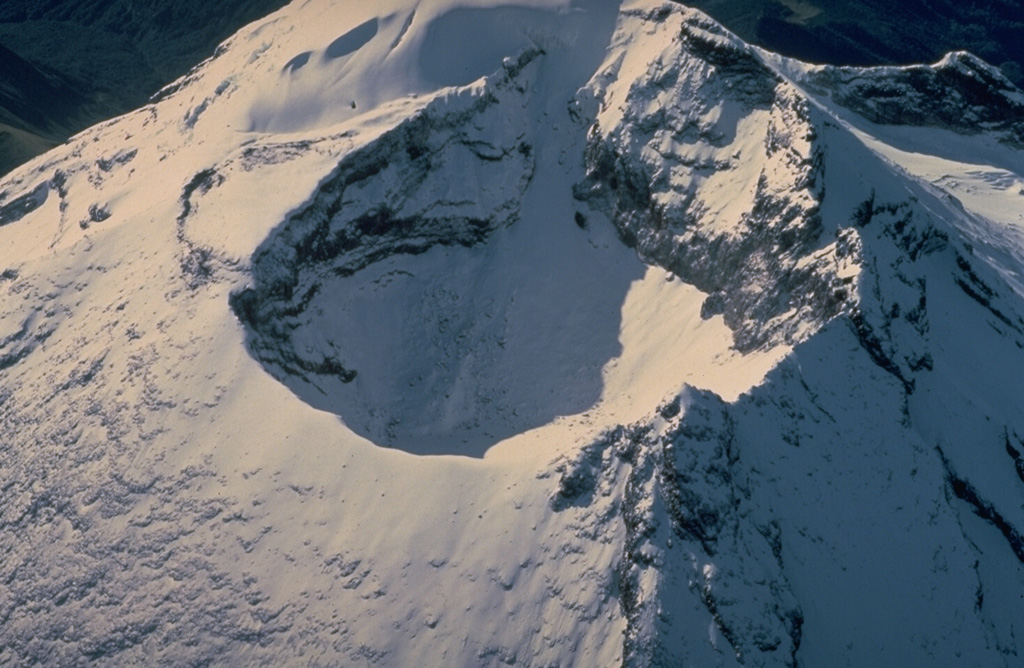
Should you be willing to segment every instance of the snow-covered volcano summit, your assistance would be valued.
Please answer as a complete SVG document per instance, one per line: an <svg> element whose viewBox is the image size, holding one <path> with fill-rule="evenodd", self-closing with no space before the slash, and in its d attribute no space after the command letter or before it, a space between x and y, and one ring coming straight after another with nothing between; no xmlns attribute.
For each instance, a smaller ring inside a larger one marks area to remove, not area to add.
<svg viewBox="0 0 1024 668"><path fill-rule="evenodd" d="M1023 94L973 56L958 53L931 67L863 69L810 67L747 46L698 11L648 0L347 2L305 0L248 27L143 109L91 129L0 182L0 664L86 665L619 666L1017 665L1024 592L1024 162L1020 147Z"/></svg>

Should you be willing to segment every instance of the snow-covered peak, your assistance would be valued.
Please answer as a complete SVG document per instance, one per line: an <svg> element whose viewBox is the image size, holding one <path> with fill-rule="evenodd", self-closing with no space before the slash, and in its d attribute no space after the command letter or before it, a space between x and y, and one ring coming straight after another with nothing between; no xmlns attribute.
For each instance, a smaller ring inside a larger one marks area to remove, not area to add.
<svg viewBox="0 0 1024 668"><path fill-rule="evenodd" d="M301 0L248 27L142 109L89 130L0 182L0 588L0 664L427 665L829 665L841 653L849 664L1014 665L1024 545L1024 361L1024 250L1020 151L1002 140L1016 127L1014 91L978 60L960 55L926 68L813 68L747 46L698 11L652 0L348 2ZM890 110L916 127L885 125Z"/></svg>
<svg viewBox="0 0 1024 668"><path fill-rule="evenodd" d="M342 123L396 99L432 94L442 88L468 85L499 69L503 60L529 48L570 53L579 60L589 51L603 52L602 39L588 39L608 32L618 4L605 0L537 0L509 3L476 0L456 3L439 0L412 2L390 0L383 2L294 3L264 21L253 24L223 44L214 57L192 75L167 87L154 98L159 101L186 90L193 103L210 102L229 90L242 89L231 108L238 116L231 126L249 132L298 132Z"/></svg>

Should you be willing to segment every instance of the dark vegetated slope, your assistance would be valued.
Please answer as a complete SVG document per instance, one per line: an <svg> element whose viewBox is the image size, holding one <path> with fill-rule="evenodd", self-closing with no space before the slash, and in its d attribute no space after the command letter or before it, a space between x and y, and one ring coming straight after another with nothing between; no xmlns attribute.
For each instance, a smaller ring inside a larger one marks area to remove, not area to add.
<svg viewBox="0 0 1024 668"><path fill-rule="evenodd" d="M995 65L999 65L1007 76L1019 84L1024 81L1024 43L1020 38L1024 25L1024 3L1020 0L997 0L990 2L955 2L951 0L908 0L904 2L889 2L885 0L747 0L740 2L725 0L693 0L686 3L704 10L742 37L767 49L810 62L849 65L902 64L937 61L949 50L967 50Z"/></svg>
<svg viewBox="0 0 1024 668"><path fill-rule="evenodd" d="M0 45L0 122L28 131L55 130L73 118L85 99L84 95L66 80L54 73L44 71ZM45 108L47 112L45 116L40 111Z"/></svg>
<svg viewBox="0 0 1024 668"><path fill-rule="evenodd" d="M34 2L30 0L10 0L0 6L0 35L7 41L18 41L25 51L22 55L61 70L71 66L80 55L75 49L59 48L63 41L74 38L74 30L86 29L94 36L113 41L118 55L128 58L131 45L135 48L146 69L159 79L158 85L182 74L201 59L211 54L215 45L243 26L287 4L284 0L225 0L218 2L147 0L99 0ZM38 25L45 27L46 31L34 31L36 39L32 45L14 35ZM90 62L86 59L80 67L87 70ZM110 43L100 45L110 49ZM95 58L100 50L89 56Z"/></svg>
<svg viewBox="0 0 1024 668"><path fill-rule="evenodd" d="M0 174L92 124L141 106L155 91L213 53L215 46L242 26L269 14L287 3L283 0L225 0L216 2L149 0L47 0L6 0L0 4L0 123L28 133L40 142L0 128Z"/></svg>
<svg viewBox="0 0 1024 668"><path fill-rule="evenodd" d="M0 173L45 151L62 141L76 124L76 120L87 105L87 97L81 90L59 75L37 67L0 45Z"/></svg>

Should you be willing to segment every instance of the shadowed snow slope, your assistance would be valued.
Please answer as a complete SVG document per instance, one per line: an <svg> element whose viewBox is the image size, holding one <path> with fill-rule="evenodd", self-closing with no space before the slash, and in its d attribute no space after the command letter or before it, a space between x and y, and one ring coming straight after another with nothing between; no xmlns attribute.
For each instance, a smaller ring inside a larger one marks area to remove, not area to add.
<svg viewBox="0 0 1024 668"><path fill-rule="evenodd" d="M958 53L931 67L842 70L810 67L747 46L699 12L653 0L342 2L305 0L245 28L148 106L85 132L0 181L0 665L597 666L1017 665L1024 570L1024 227L1018 91L979 60Z"/></svg>

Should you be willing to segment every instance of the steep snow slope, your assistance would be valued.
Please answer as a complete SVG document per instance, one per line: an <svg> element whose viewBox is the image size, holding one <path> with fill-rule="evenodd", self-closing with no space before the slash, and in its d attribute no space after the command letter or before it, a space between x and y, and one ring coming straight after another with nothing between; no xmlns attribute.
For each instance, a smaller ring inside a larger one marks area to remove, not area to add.
<svg viewBox="0 0 1024 668"><path fill-rule="evenodd" d="M338 3L306 0L246 28L148 107L88 131L0 182L0 662L17 664L300 665L1015 665L1024 582L1024 421L1021 410L1024 295L1017 186L1024 181L1012 108L1020 94L1001 79L984 95L941 73L952 65L986 73L964 56L918 70L821 71L749 48L697 11L646 0ZM994 126L935 124L932 100L898 118L871 116L868 98L847 93L867 77L882 91L921 84L955 94Z"/></svg>

